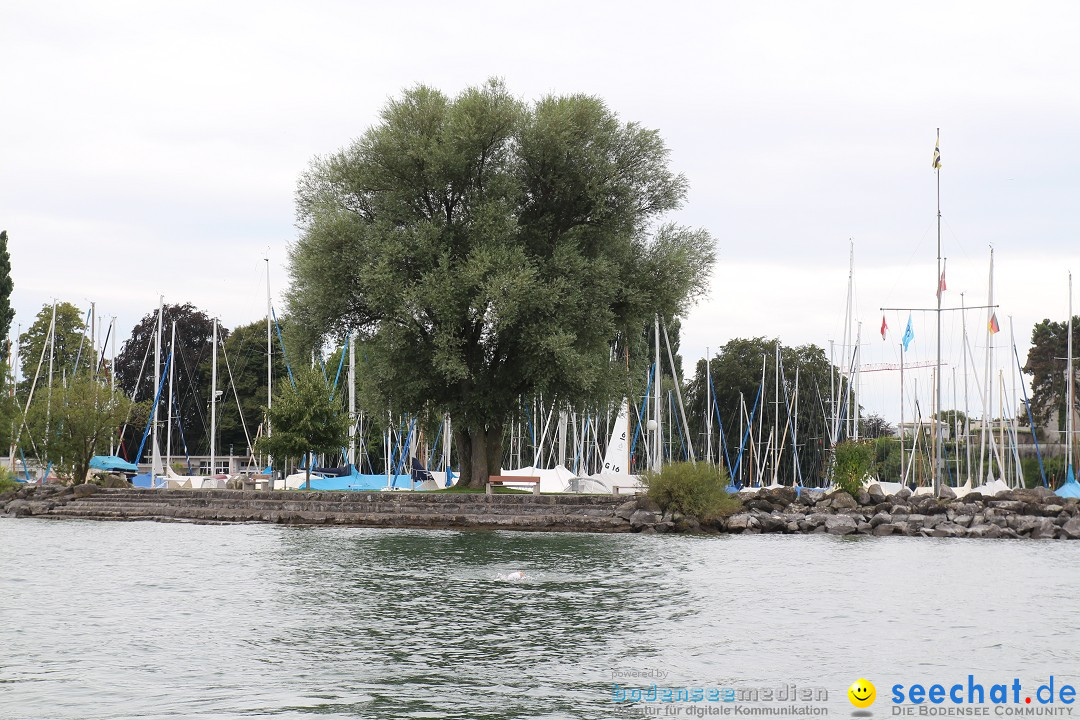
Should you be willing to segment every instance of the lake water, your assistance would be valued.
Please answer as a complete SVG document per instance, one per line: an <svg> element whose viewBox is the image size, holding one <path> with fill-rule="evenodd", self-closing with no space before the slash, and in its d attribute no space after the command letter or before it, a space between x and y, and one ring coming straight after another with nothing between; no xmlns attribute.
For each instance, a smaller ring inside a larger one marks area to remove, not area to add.
<svg viewBox="0 0 1080 720"><path fill-rule="evenodd" d="M110 718L611 718L646 712L694 718L724 703L613 703L613 683L626 687L822 688L829 699L815 702L832 717L851 717L846 688L861 676L877 684L875 717L889 717L888 688L894 683L961 682L972 672L985 683L1020 681L1032 689L1050 677L1080 686L1080 656L1074 622L1080 597L1080 543L770 535L705 537L338 529L0 519L0 718L98 719ZM525 580L506 579L520 569Z"/></svg>

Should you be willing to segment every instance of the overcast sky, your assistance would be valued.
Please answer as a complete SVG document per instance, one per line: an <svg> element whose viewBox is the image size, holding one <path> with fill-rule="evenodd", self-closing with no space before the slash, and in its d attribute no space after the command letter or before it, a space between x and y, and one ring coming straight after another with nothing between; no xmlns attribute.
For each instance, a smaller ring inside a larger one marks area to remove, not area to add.
<svg viewBox="0 0 1080 720"><path fill-rule="evenodd" d="M53 297L116 316L121 340L162 294L169 303L192 302L230 327L264 317L267 255L275 299L286 284L286 248L295 237L293 198L296 179L313 156L341 148L375 121L380 107L405 87L424 82L452 94L497 74L524 100L550 93L584 92L600 96L622 117L660 130L671 150L671 162L690 182L689 202L669 219L710 230L720 251L711 291L684 322L685 366L734 337L763 335L794 344L841 341L850 239L855 243L856 308L863 325L864 363L895 363L907 313L887 312L888 341L880 340L881 307L931 307L935 300L935 183L931 163L935 129L941 126L943 241L948 260L946 306L986 303L990 245L995 247L1000 365L1007 370L1008 318L1012 316L1022 359L1035 321L1067 316L1067 269L1080 270L1080 50L1080 6L1075 3L655 2L207 2L63 2L7 0L0 7L0 227L9 230L17 317L23 327ZM863 406L899 417L898 377L892 371L865 375ZM933 317L916 314L909 363L931 360L934 353ZM945 318L945 363L960 365L958 312ZM981 367L985 337L975 332L972 347ZM919 380L922 407L927 408L929 370ZM985 328L985 314L970 312L973 329Z"/></svg>

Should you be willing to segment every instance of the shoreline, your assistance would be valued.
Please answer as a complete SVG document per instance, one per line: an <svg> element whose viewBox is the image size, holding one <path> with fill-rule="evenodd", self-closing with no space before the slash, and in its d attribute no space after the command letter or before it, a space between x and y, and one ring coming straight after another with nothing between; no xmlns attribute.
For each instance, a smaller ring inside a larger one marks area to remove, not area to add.
<svg viewBox="0 0 1080 720"><path fill-rule="evenodd" d="M542 532L759 534L764 533L971 538L1080 539L1080 502L1074 498L1060 498L1044 488L1013 490L988 498L974 492L959 498L913 495L905 489L893 496L862 489L855 497L842 492L826 494L820 490L766 489L741 496L742 509L728 517L703 522L676 512L664 512L647 496L492 494L399 492L335 492L101 488L95 485L31 486L0 494L0 516L125 521L143 520L211 524L257 523L296 526L331 526L430 529L509 530Z"/></svg>

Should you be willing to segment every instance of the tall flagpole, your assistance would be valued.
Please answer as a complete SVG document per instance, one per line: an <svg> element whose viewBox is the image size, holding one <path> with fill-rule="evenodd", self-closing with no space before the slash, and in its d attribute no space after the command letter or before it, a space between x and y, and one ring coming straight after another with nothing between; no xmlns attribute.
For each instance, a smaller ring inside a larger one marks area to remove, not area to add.
<svg viewBox="0 0 1080 720"><path fill-rule="evenodd" d="M940 371L941 363L941 303L942 297L941 286L942 272L941 237L940 180L940 170L941 166L939 146L940 128L937 128L933 165L936 172L937 190L937 277L938 281L937 302L937 333L936 368ZM934 459L933 488L935 496L939 494L940 487L941 448L940 423L935 420L935 448ZM940 372L936 372L936 406L939 414L942 406Z"/></svg>

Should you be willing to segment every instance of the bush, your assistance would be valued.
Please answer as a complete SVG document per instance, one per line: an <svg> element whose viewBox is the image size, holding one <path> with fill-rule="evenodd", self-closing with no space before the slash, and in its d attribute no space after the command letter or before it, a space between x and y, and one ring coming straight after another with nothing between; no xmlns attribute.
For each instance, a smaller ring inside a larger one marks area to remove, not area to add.
<svg viewBox="0 0 1080 720"><path fill-rule="evenodd" d="M0 467L0 493L20 489L26 485L15 480L11 472L6 468Z"/></svg>
<svg viewBox="0 0 1080 720"><path fill-rule="evenodd" d="M648 490L648 494L664 511L671 510L706 521L728 516L741 509L741 502L725 490L729 482L726 472L719 468L702 462L695 464L686 462L667 465L659 473L647 472L641 478Z"/></svg>
<svg viewBox="0 0 1080 720"><path fill-rule="evenodd" d="M875 459L875 449L872 441L844 441L835 447L833 478L834 485L854 496L862 486L863 481L873 468Z"/></svg>

